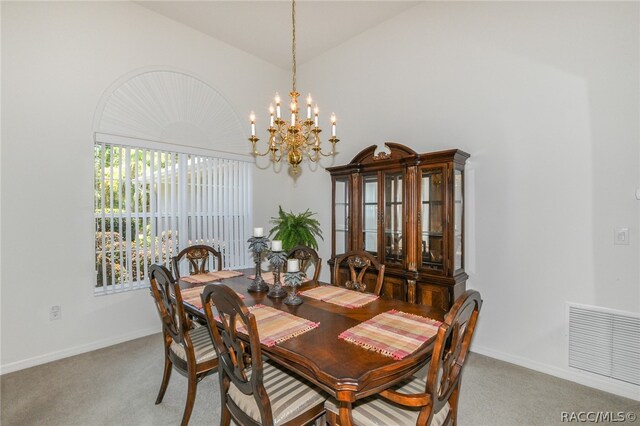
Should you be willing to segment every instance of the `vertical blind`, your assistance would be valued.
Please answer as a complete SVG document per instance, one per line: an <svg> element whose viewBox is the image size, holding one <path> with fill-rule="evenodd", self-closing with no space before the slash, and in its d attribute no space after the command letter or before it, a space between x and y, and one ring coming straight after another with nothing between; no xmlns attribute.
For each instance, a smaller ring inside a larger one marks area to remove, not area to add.
<svg viewBox="0 0 640 426"><path fill-rule="evenodd" d="M148 286L148 266L158 263L169 267L171 258L184 248L195 243L211 245L222 253L224 269L250 267L250 259L246 244L252 223L251 212L251 168L248 162L209 156L105 143L96 143L94 149L95 187L94 197L95 203L96 292L100 294L118 292Z"/></svg>

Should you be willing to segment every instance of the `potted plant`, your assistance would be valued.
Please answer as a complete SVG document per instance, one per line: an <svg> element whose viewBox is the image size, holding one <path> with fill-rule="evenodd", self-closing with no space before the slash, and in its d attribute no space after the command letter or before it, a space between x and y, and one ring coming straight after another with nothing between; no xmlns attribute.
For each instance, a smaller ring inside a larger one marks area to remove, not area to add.
<svg viewBox="0 0 640 426"><path fill-rule="evenodd" d="M298 245L305 245L313 248L317 250L318 248L316 237L323 239L322 232L318 220L311 217L316 214L311 212L307 209L304 213L296 214L289 212L285 212L279 205L279 212L278 217L272 217L270 222L275 226L269 231L270 237L275 234L272 239L275 240L282 240L283 250L288 251Z"/></svg>

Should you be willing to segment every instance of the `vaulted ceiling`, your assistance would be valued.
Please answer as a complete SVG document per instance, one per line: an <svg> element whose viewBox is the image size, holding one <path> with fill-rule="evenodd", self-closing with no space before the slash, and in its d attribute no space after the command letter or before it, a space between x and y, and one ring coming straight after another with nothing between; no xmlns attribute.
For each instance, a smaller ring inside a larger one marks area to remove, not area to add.
<svg viewBox="0 0 640 426"><path fill-rule="evenodd" d="M287 70L291 68L291 3L287 1L139 1L139 5L202 32ZM304 1L298 0L296 22L297 60L298 64L302 64L341 44L351 38L420 3L416 1Z"/></svg>

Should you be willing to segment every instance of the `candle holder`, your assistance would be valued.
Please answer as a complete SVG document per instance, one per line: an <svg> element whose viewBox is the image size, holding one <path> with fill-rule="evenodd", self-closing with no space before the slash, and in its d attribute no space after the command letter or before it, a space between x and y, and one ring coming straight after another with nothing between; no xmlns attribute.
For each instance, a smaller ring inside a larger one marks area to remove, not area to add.
<svg viewBox="0 0 640 426"><path fill-rule="evenodd" d="M255 273L255 278L249 286L247 290L250 292L262 293L270 290L268 286L262 277L260 264L261 266L262 255L264 251L268 250L268 245L269 241L267 237L261 236L258 237L254 236L249 239L249 250L252 251L254 260L256 266Z"/></svg>
<svg viewBox="0 0 640 426"><path fill-rule="evenodd" d="M287 254L281 251L277 252L272 251L268 254L268 258L273 269L274 283L266 296L277 299L287 296L286 291L282 287L280 280L280 273L283 266L287 259Z"/></svg>
<svg viewBox="0 0 640 426"><path fill-rule="evenodd" d="M303 303L302 298L298 295L297 288L302 282L303 278L306 275L300 271L296 271L294 272L285 272L284 277L285 285L291 287L291 289L287 297L284 301L285 304L293 306L299 305Z"/></svg>

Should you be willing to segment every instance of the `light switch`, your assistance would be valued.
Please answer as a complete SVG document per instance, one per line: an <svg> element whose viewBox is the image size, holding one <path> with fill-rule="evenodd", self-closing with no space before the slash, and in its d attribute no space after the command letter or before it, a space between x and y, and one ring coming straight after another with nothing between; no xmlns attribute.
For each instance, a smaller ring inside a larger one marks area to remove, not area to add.
<svg viewBox="0 0 640 426"><path fill-rule="evenodd" d="M626 227L621 227L619 228L615 228L614 233L614 244L619 245L628 245L629 243L629 229Z"/></svg>

